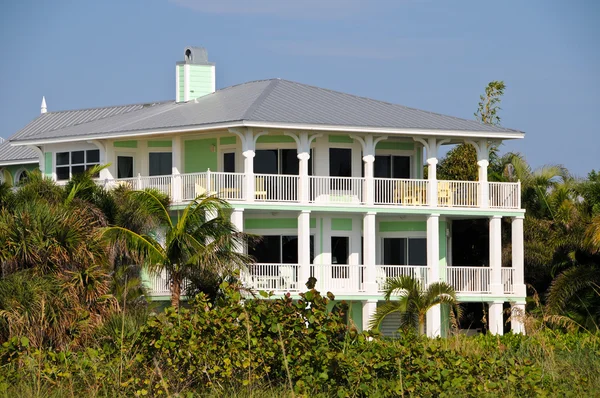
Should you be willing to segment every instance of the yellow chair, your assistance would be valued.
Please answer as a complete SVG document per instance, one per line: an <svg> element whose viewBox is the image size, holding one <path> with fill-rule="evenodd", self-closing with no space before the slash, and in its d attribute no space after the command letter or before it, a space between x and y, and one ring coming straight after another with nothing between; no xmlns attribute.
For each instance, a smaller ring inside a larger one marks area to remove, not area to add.
<svg viewBox="0 0 600 398"><path fill-rule="evenodd" d="M438 206L453 206L453 197L452 192L450 186L450 182L444 181L440 181L442 182L438 182Z"/></svg>
<svg viewBox="0 0 600 398"><path fill-rule="evenodd" d="M410 205L419 206L427 204L427 195L426 190L419 188L413 187L407 188L405 187L402 198L402 204L406 205Z"/></svg>
<svg viewBox="0 0 600 398"><path fill-rule="evenodd" d="M260 176L257 176L255 180L255 198L261 200L266 200L267 198L267 191L265 187L265 184L264 177Z"/></svg>

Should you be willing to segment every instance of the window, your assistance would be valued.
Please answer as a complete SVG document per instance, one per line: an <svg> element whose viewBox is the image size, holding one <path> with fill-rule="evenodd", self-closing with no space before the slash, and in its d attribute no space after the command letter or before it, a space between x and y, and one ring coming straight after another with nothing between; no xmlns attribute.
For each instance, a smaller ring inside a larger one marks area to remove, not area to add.
<svg viewBox="0 0 600 398"><path fill-rule="evenodd" d="M427 265L426 238L383 238L383 265L401 265L422 266Z"/></svg>
<svg viewBox="0 0 600 398"><path fill-rule="evenodd" d="M133 172L134 158L131 156L117 156L117 178L133 178Z"/></svg>
<svg viewBox="0 0 600 398"><path fill-rule="evenodd" d="M256 150L254 160L254 172L258 174L274 174L295 175L299 175L299 162L296 149L270 149L266 150ZM309 162L309 175L312 175L312 150L311 152L311 159Z"/></svg>
<svg viewBox="0 0 600 398"><path fill-rule="evenodd" d="M331 239L332 272L332 278L349 278L349 266L340 266L349 264L349 237L342 237L332 236Z"/></svg>
<svg viewBox="0 0 600 398"><path fill-rule="evenodd" d="M249 249L249 254L256 259L256 263L281 264L298 264L298 237L294 235L267 235L261 237L261 241ZM314 236L310 235L310 261L312 265L314 257Z"/></svg>
<svg viewBox="0 0 600 398"><path fill-rule="evenodd" d="M20 169L15 175L15 185L18 185L26 181L28 177L28 171L24 169Z"/></svg>
<svg viewBox="0 0 600 398"><path fill-rule="evenodd" d="M149 176L172 175L172 152L153 152L149 154Z"/></svg>
<svg viewBox="0 0 600 398"><path fill-rule="evenodd" d="M351 149L341 148L329 148L329 176L347 177L351 177L352 173L351 160Z"/></svg>
<svg viewBox="0 0 600 398"><path fill-rule="evenodd" d="M378 155L375 156L374 169L374 177L379 178L410 178L410 156L396 156L388 155L382 156Z"/></svg>
<svg viewBox="0 0 600 398"><path fill-rule="evenodd" d="M84 150L68 152L60 152L56 153L56 170L57 180L68 180L73 176L81 173L99 164L100 158L100 151L96 149L94 150ZM98 175L94 175L93 177L98 177Z"/></svg>
<svg viewBox="0 0 600 398"><path fill-rule="evenodd" d="M234 152L230 152L228 153L224 153L223 156L223 171L225 172L229 172L234 173L235 171L235 154Z"/></svg>

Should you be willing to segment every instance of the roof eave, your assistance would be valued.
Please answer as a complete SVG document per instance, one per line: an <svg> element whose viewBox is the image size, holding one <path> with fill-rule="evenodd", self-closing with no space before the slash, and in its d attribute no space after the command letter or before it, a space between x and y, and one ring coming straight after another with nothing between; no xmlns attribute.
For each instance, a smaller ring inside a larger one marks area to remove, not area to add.
<svg viewBox="0 0 600 398"><path fill-rule="evenodd" d="M374 127L356 126L286 123L243 120L218 123L158 129L122 131L117 133L104 133L90 134L83 136L55 137L57 138L19 140L11 141L11 145L16 146L41 145L48 144L90 140L123 138L148 136L162 134L170 134L244 127L253 128L265 128L291 130L320 131L387 134L405 136L432 137L480 138L500 140L509 139L523 139L525 134L519 131L487 132L483 131L421 129L400 129L389 127Z"/></svg>
<svg viewBox="0 0 600 398"><path fill-rule="evenodd" d="M26 164L37 164L39 163L39 159L25 159L21 160L18 160L0 161L0 167L7 166L17 165Z"/></svg>

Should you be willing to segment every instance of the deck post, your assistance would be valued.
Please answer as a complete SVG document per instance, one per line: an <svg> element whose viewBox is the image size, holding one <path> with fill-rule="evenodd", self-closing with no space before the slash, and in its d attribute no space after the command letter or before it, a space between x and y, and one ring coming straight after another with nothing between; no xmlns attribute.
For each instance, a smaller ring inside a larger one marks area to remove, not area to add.
<svg viewBox="0 0 600 398"><path fill-rule="evenodd" d="M513 289L514 293L517 297L526 297L526 287L524 281L524 234L523 230L524 216L518 216L513 218L511 223L512 233L512 266L514 274L514 278L513 281L514 285Z"/></svg>
<svg viewBox="0 0 600 398"><path fill-rule="evenodd" d="M376 311L377 307L377 300L368 300L362 301L362 331L370 330L369 323Z"/></svg>
<svg viewBox="0 0 600 398"><path fill-rule="evenodd" d="M376 212L368 212L363 217L363 257L365 273L364 274L364 289L367 294L375 294L378 292L376 262Z"/></svg>
<svg viewBox="0 0 600 398"><path fill-rule="evenodd" d="M172 140L172 170L171 193L171 198L172 202L177 203L182 201L182 179L180 174L183 169L182 164L182 141L181 136L175 136Z"/></svg>
<svg viewBox="0 0 600 398"><path fill-rule="evenodd" d="M502 255L501 232L501 216L494 216L490 218L489 225L489 263L491 275L490 278L490 289L492 294L496 296L500 296L504 295L504 287L502 281Z"/></svg>
<svg viewBox="0 0 600 398"><path fill-rule="evenodd" d="M311 275L310 269L311 267L310 260L310 217L311 211L307 210L302 210L298 216L298 258L299 268L300 268L297 282L300 289L302 290L305 283L307 282Z"/></svg>
<svg viewBox="0 0 600 398"><path fill-rule="evenodd" d="M439 248L440 244L439 237L439 214L431 214L427 216L427 243L427 263L429 276L428 281L429 284L441 281L440 280L440 267ZM427 336L432 338L441 336L441 307L438 305L429 310L426 315Z"/></svg>
<svg viewBox="0 0 600 398"><path fill-rule="evenodd" d="M488 329L491 334L496 335L503 335L504 326L503 317L503 301L493 301L488 303L489 310L488 317Z"/></svg>

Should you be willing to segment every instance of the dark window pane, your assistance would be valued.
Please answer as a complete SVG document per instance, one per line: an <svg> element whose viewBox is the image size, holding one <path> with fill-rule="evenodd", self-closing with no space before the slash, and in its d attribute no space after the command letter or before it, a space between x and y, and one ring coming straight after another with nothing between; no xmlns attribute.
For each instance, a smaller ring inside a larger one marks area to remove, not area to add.
<svg viewBox="0 0 600 398"><path fill-rule="evenodd" d="M58 167L56 168L57 180L68 180L70 176L69 171L69 167L67 166L65 167Z"/></svg>
<svg viewBox="0 0 600 398"><path fill-rule="evenodd" d="M409 265L422 266L427 265L426 240L425 238L412 238L408 240L409 252Z"/></svg>
<svg viewBox="0 0 600 398"><path fill-rule="evenodd" d="M297 150L293 149L281 149L281 174L294 175L299 175L299 160L297 157Z"/></svg>
<svg viewBox="0 0 600 398"><path fill-rule="evenodd" d="M100 155L99 150L87 150L86 153L86 163L99 163L100 159Z"/></svg>
<svg viewBox="0 0 600 398"><path fill-rule="evenodd" d="M255 154L254 161L254 172L258 174L278 174L278 150L257 150Z"/></svg>
<svg viewBox="0 0 600 398"><path fill-rule="evenodd" d="M298 264L298 236L282 236L282 263L293 264Z"/></svg>
<svg viewBox="0 0 600 398"><path fill-rule="evenodd" d="M311 235L310 238L310 264L313 264L314 262L314 256L315 258L314 251L314 235Z"/></svg>
<svg viewBox="0 0 600 398"><path fill-rule="evenodd" d="M68 165L69 163L70 152L62 152L56 154L56 165Z"/></svg>
<svg viewBox="0 0 600 398"><path fill-rule="evenodd" d="M406 156L393 156L393 178L410 178L410 157Z"/></svg>
<svg viewBox="0 0 600 398"><path fill-rule="evenodd" d="M172 172L172 152L162 152L158 153L149 153L149 176L170 175Z"/></svg>
<svg viewBox="0 0 600 398"><path fill-rule="evenodd" d="M335 237L331 237L331 242L332 264L349 264L349 237L337 237L333 236Z"/></svg>
<svg viewBox="0 0 600 398"><path fill-rule="evenodd" d="M329 161L330 176L347 177L351 177L351 149L339 148L330 148L329 151L330 158Z"/></svg>
<svg viewBox="0 0 600 398"><path fill-rule="evenodd" d="M19 175L17 181L17 183L21 183L26 181L28 177L28 172L24 170Z"/></svg>
<svg viewBox="0 0 600 398"><path fill-rule="evenodd" d="M249 248L249 254L255 258L257 263L265 263L276 264L281 263L281 236L262 236L261 241L252 247Z"/></svg>
<svg viewBox="0 0 600 398"><path fill-rule="evenodd" d="M391 161L390 156L375 156L374 169L374 177L379 178L391 178Z"/></svg>
<svg viewBox="0 0 600 398"><path fill-rule="evenodd" d="M80 164L84 163L84 151L73 151L75 152L71 152L71 164Z"/></svg>
<svg viewBox="0 0 600 398"><path fill-rule="evenodd" d="M311 176L313 175L313 151L314 150L310 149L310 158L308 164L308 175Z"/></svg>
<svg viewBox="0 0 600 398"><path fill-rule="evenodd" d="M71 171L72 175L76 175L81 174L85 171L85 166L81 165L79 166L71 166Z"/></svg>
<svg viewBox="0 0 600 398"><path fill-rule="evenodd" d="M129 178L133 177L133 157L127 156L117 156L117 178Z"/></svg>
<svg viewBox="0 0 600 398"><path fill-rule="evenodd" d="M223 171L226 172L231 172L231 173L235 172L235 153L231 152L232 153L224 153L223 162Z"/></svg>
<svg viewBox="0 0 600 398"><path fill-rule="evenodd" d="M383 259L384 265L406 265L406 238L384 238L384 248Z"/></svg>

